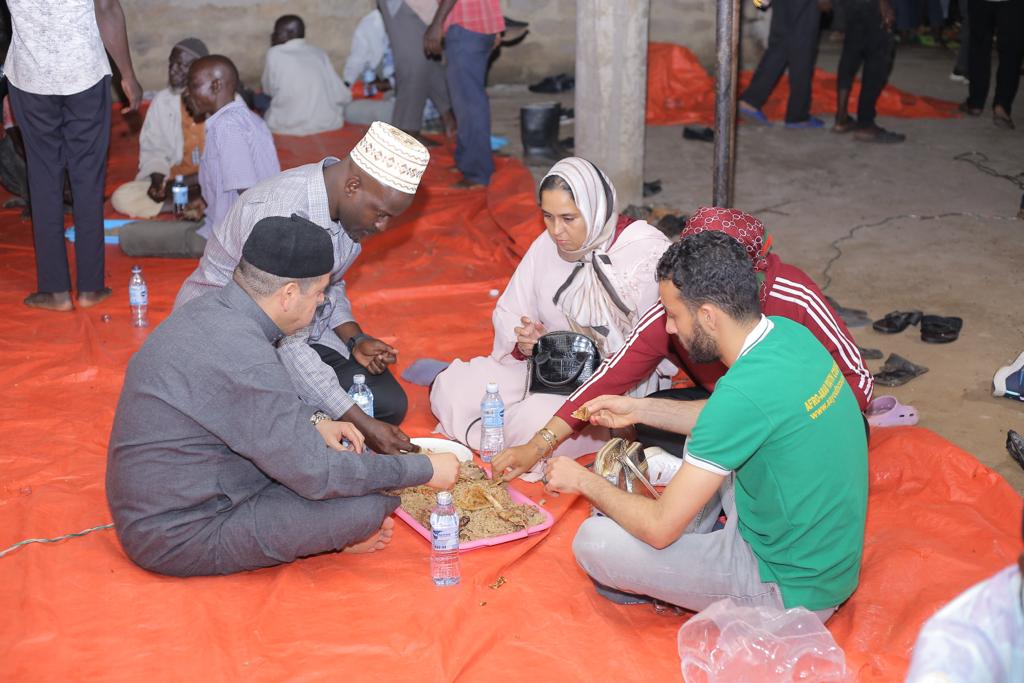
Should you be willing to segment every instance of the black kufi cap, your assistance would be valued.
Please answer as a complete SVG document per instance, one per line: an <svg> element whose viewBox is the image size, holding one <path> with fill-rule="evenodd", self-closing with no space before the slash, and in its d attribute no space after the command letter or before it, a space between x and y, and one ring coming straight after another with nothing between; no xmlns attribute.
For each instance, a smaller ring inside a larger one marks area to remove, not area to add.
<svg viewBox="0 0 1024 683"><path fill-rule="evenodd" d="M328 232L307 219L292 213L291 217L273 216L264 218L257 222L243 247L242 256L248 263L265 272L281 277L298 279L316 277L330 273L334 265L333 243Z"/></svg>

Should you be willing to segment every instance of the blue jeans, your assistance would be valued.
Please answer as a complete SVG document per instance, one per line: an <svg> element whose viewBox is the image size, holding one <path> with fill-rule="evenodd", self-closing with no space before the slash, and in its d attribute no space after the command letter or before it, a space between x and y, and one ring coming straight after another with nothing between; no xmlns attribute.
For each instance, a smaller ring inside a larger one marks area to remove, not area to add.
<svg viewBox="0 0 1024 683"><path fill-rule="evenodd" d="M455 158L456 165L468 182L487 185L494 171L494 165L490 147L491 121L489 101L485 88L488 63L494 42L494 35L474 32L454 24L445 33L446 76L452 108L458 125Z"/></svg>

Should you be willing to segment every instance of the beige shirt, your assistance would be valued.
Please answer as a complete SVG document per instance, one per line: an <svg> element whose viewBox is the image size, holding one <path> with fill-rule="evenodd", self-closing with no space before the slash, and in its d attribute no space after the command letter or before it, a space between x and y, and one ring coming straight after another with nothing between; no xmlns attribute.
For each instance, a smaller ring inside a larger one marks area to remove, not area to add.
<svg viewBox="0 0 1024 683"><path fill-rule="evenodd" d="M310 135L339 128L344 124L343 107L352 100L351 93L341 80L324 50L298 38L268 49L265 68L262 78L263 91L273 99L265 117L266 123L274 133L293 135Z"/></svg>

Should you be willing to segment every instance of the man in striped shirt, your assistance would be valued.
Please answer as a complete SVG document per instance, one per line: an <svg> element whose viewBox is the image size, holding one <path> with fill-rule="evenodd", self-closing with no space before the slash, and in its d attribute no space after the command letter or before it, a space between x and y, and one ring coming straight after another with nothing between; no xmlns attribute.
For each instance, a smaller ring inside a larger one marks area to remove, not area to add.
<svg viewBox="0 0 1024 683"><path fill-rule="evenodd" d="M623 394L650 375L661 361L667 358L684 371L697 386L692 389L659 391L653 396L690 399L680 403L680 410L690 412L695 419L726 368L721 362L695 363L676 336L666 332L666 309L659 303L651 307L639 320L626 342L616 354L605 360L594 376L569 397L546 425L526 443L509 448L494 458L495 471L507 470L505 478L510 479L527 471L545 456L557 452L557 445L588 426L588 422L572 415L583 403L602 395ZM743 245L754 266L760 284L759 297L764 315L786 317L807 327L833 357L863 412L872 398L873 380L850 333L808 275L769 252L771 240L766 238L763 224L752 216L736 209L701 207L688 221L682 237L710 230L728 233ZM681 455L685 436L639 426L640 439L647 445L659 445L671 452Z"/></svg>

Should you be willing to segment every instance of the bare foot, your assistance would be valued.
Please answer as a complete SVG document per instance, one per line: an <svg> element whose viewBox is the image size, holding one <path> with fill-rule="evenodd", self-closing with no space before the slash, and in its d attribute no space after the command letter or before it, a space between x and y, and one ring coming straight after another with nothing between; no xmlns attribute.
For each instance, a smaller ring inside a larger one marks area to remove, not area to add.
<svg viewBox="0 0 1024 683"><path fill-rule="evenodd" d="M384 520L380 529L365 540L349 546L343 549L343 552L352 553L370 553L382 550L389 544L393 536L394 522L393 518L387 516Z"/></svg>
<svg viewBox="0 0 1024 683"><path fill-rule="evenodd" d="M453 111L449 110L442 114L442 120L445 131L445 136L450 139L454 139L457 134L457 123Z"/></svg>
<svg viewBox="0 0 1024 683"><path fill-rule="evenodd" d="M24 299L23 303L27 306L54 311L59 311L64 312L74 310L69 291L52 293L42 292L35 292L29 295Z"/></svg>
<svg viewBox="0 0 1024 683"><path fill-rule="evenodd" d="M99 303L110 296L113 291L109 288L104 288L97 291L87 291L79 292L77 299L79 306L86 308L93 306Z"/></svg>

